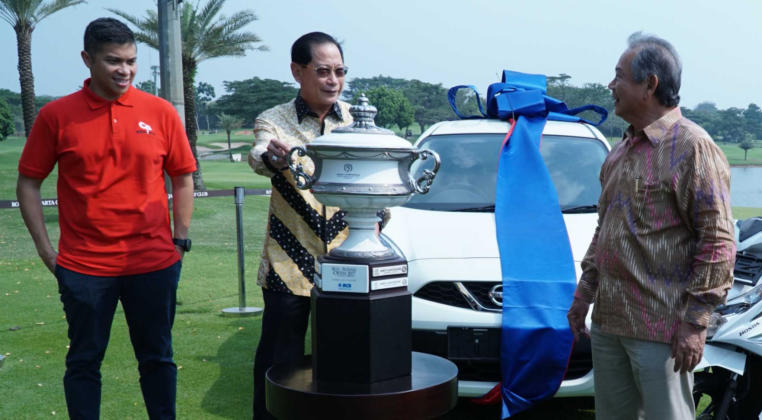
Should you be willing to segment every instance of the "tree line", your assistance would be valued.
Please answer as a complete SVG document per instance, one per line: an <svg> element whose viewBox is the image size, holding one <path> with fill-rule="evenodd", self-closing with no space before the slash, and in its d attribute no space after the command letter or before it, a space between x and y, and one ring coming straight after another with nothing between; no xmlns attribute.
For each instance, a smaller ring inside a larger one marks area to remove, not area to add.
<svg viewBox="0 0 762 420"><path fill-rule="evenodd" d="M457 119L447 100L447 89L439 84L380 75L372 78L354 78L349 80L343 94L343 99L354 103L363 92L379 110L376 120L377 125L389 128L398 127L401 131L415 123L423 131L435 122ZM223 113L235 116L242 120L244 127L252 127L255 116L266 109L294 98L298 90L292 83L254 77L246 80L224 82L226 93L214 101L203 100L207 113L199 113L200 122L209 117L210 124L200 123L200 127L208 129L215 126L216 115ZM718 142L740 143L746 140L762 139L762 109L753 102L744 109L735 107L720 109L712 102L702 102L693 108L681 107L683 115L699 124ZM569 83L570 76L566 74L548 77L547 95L563 100L571 108L589 104L600 105L608 111L608 119L598 127L605 136L614 138L621 137L628 126L626 122L614 114L614 103L609 89L600 83L586 83L581 86L575 86ZM459 93L456 100L458 107L472 113L478 112L473 96L466 93ZM582 117L595 121L599 119L595 113L582 113Z"/></svg>
<svg viewBox="0 0 762 420"><path fill-rule="evenodd" d="M225 94L215 100L214 88L204 82L195 83L199 63L211 58L226 56L243 56L250 50L267 50L258 36L244 29L258 18L252 10L242 10L228 17L219 14L226 0L207 0L202 3L183 2L181 6L182 61L183 69L186 132L195 157L198 128L209 129L220 126L220 115L230 116L225 121L227 127L235 126L231 122L239 121L242 126L251 127L255 116L265 109L293 98L298 90L292 83L255 77L245 80L224 82ZM363 92L378 109L376 124L386 127L395 127L406 132L414 122L422 131L435 122L456 118L447 101L447 89L439 84L379 75L371 78L355 78L349 81L343 97L353 103ZM0 17L13 27L17 37L21 94L0 89L0 140L23 129L27 135L37 110L53 97L35 97L31 64L31 35L36 25L49 15L85 2L81 0L0 0ZM753 103L744 108L719 109L712 102L704 102L692 109L682 108L684 115L700 124L718 141L737 143L746 150L754 145L753 141L762 138L762 110ZM613 100L606 86L594 82L574 87L569 82L571 75L562 73L548 78L548 94L565 101L570 108L590 103L600 105L609 110L609 119L598 128L609 137L620 137L628 125L613 114ZM136 41L158 49L158 15L155 9L146 10L142 17L114 9L107 9L129 22L135 30ZM459 108L476 108L475 95L465 92L455 97ZM149 80L135 85L139 88L158 95L154 82ZM204 189L200 168L194 175L194 186L197 190Z"/></svg>
<svg viewBox="0 0 762 420"><path fill-rule="evenodd" d="M377 125L389 128L396 127L403 132L415 123L422 132L437 121L457 119L447 100L447 89L439 84L380 75L372 78L354 78L349 80L342 98L355 104L360 94L365 94L379 110L376 119ZM202 81L194 86L195 114L194 122L201 130L222 129L219 119L221 114L236 117L242 127L252 128L256 115L273 106L293 99L298 91L293 83L254 77L244 80L223 82L225 93L217 98L213 86ZM720 110L713 102L702 102L693 108L681 107L683 115L699 124L718 142L735 143L742 147L762 138L762 109L752 102L745 108L732 107ZM613 100L607 87L597 83L587 83L577 87L568 82L572 76L562 74L548 77L547 95L563 100L571 108L587 104L595 104L604 107L609 113L608 118L599 128L604 135L615 138L622 136L628 124L614 114ZM21 98L19 94L0 88L0 101L8 104L16 132L22 130ZM459 93L457 100L460 109L472 107L472 114L478 111L472 97ZM136 87L155 94L156 88L151 80L136 83ZM37 109L54 98L50 96L38 96L35 101ZM596 121L598 115L581 115Z"/></svg>
<svg viewBox="0 0 762 420"><path fill-rule="evenodd" d="M714 102L701 102L693 108L681 107L682 115L698 124L708 132L716 142L735 143L740 144L744 142L762 139L762 108L751 102L745 109L734 107L719 109ZM613 99L607 87L596 83L588 83L580 87L573 86L568 83L571 76L562 74L548 78L548 94L552 96L565 101L570 108L590 103L602 106L609 112L608 120L598 128L608 137L620 137L629 125L613 113Z"/></svg>

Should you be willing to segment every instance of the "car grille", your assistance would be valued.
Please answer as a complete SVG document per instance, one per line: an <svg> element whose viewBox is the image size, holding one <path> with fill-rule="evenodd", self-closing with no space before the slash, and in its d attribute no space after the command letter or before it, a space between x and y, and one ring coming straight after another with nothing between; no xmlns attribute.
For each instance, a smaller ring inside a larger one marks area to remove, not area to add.
<svg viewBox="0 0 762 420"><path fill-rule="evenodd" d="M502 307L496 304L489 298L489 292L494 286L502 284L498 282L448 282L440 281L429 283L415 293L416 297L427 300L446 305L482 311L501 312Z"/></svg>
<svg viewBox="0 0 762 420"><path fill-rule="evenodd" d="M755 255L741 251L736 254L736 259L734 271L734 277L741 282L749 284L753 286L756 285L762 275L762 258L756 257Z"/></svg>
<svg viewBox="0 0 762 420"><path fill-rule="evenodd" d="M415 293L415 297L451 306L482 311L501 312L502 307L493 302L489 295L493 287L502 283L496 282L452 282L438 281L429 283ZM734 270L734 277L740 282L754 286L762 277L762 258L746 252L742 251L736 254L736 260Z"/></svg>

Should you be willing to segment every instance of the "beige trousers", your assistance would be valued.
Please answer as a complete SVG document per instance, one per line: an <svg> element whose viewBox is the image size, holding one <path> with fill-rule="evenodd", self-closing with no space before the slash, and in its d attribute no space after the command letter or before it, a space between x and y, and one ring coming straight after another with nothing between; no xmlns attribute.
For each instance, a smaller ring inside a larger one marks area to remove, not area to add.
<svg viewBox="0 0 762 420"><path fill-rule="evenodd" d="M691 372L682 374L673 372L674 362L669 344L628 338L601 332L597 325L593 324L591 332L591 341L594 373L595 407L596 420L611 420L643 419L652 420L684 420L695 419L695 409L692 396L693 376Z"/></svg>

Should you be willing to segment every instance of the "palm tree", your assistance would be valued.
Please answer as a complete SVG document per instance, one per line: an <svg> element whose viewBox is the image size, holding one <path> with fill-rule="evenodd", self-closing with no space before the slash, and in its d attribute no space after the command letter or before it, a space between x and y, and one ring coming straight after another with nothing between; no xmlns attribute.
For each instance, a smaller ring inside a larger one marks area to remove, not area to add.
<svg viewBox="0 0 762 420"><path fill-rule="evenodd" d="M262 40L254 33L242 31L242 27L258 19L252 10L240 11L229 17L218 15L226 0L209 0L202 8L198 2L195 6L186 1L182 3L181 31L182 45L183 88L184 92L186 132L194 155L198 163L198 154L196 149L197 133L197 124L195 118L195 80L198 64L202 61L216 57L245 55L246 51L254 49L263 51L268 49L264 46L253 46ZM145 18L141 18L116 9L107 9L128 21L137 28L136 37L138 41L158 50L159 46L158 15L156 10L147 10ZM204 189L200 166L194 174L194 188L199 191Z"/></svg>
<svg viewBox="0 0 762 420"><path fill-rule="evenodd" d="M34 80L31 63L31 41L32 33L38 23L45 18L62 9L86 2L83 0L0 0L0 17L12 26L16 34L17 40L18 66L25 134L28 136L35 118L35 103Z"/></svg>
<svg viewBox="0 0 762 420"><path fill-rule="evenodd" d="M229 156L229 159L232 163L233 159L231 145L231 132L235 129L240 127L244 121L235 116L223 113L218 115L218 121L220 125L225 131L227 135L227 139Z"/></svg>

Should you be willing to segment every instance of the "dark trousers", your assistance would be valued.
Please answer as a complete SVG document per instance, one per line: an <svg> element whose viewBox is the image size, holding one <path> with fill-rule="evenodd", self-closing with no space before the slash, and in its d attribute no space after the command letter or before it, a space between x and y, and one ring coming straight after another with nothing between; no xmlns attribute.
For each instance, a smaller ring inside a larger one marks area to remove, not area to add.
<svg viewBox="0 0 762 420"><path fill-rule="evenodd" d="M176 294L181 266L179 261L168 268L144 274L116 277L103 277L82 274L57 266L55 272L68 325L70 347L66 357L66 372L63 380L68 412L71 419L99 419L101 393L101 379L100 368L108 343L113 318L118 300L122 303L139 371L141 388L148 413L150 419L174 419L177 371L173 358L171 331L175 314Z"/></svg>
<svg viewBox="0 0 762 420"><path fill-rule="evenodd" d="M310 298L263 289L264 307L260 340L256 353L254 367L254 389L253 418L257 420L274 419L266 410L265 397L265 373L272 366L292 365L301 361L304 356L304 343L310 310Z"/></svg>

